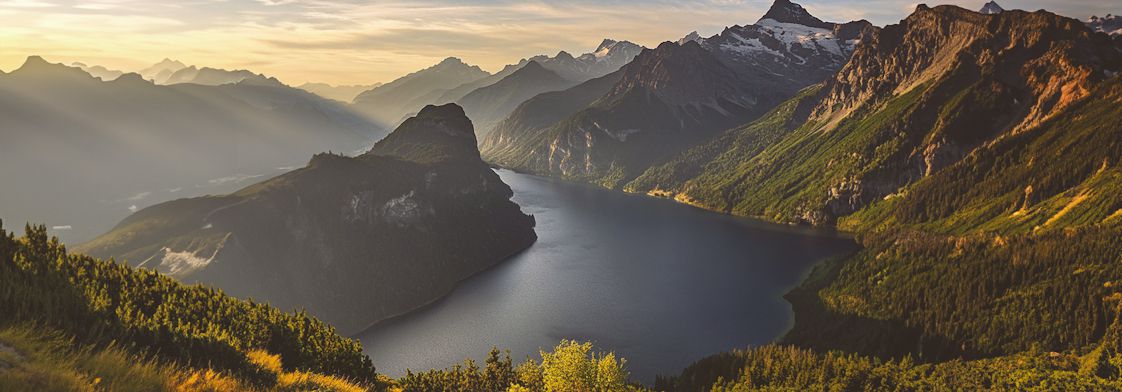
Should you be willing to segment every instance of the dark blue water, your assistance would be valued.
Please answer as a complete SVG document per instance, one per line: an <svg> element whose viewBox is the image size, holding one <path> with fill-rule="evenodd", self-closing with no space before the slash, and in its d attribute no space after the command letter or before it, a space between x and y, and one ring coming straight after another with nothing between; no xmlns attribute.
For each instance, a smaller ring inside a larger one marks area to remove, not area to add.
<svg viewBox="0 0 1122 392"><path fill-rule="evenodd" d="M554 346L563 338L593 341L597 348L626 357L633 379L650 383L655 374L675 374L692 362L714 353L771 342L784 333L792 322L791 308L781 296L800 281L816 261L856 249L852 241L817 232L720 215L668 201L610 191L500 170L500 177L515 190L515 201L527 212L536 216L539 239L531 248L499 266L467 280L445 299L418 311L376 325L358 336L380 372L399 377L406 369L445 368L472 357L479 363L492 346L510 350L515 362Z"/></svg>

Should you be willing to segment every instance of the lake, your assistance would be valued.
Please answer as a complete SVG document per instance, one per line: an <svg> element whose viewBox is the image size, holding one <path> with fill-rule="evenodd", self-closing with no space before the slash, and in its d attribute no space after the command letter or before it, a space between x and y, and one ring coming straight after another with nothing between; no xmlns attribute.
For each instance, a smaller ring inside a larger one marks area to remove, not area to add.
<svg viewBox="0 0 1122 392"><path fill-rule="evenodd" d="M514 189L515 200L525 212L536 216L539 240L523 253L461 283L450 295L420 310L375 325L358 336L380 372L399 377L407 369L445 368L472 357L480 364L492 346L510 350L516 364L530 355L539 360L538 349L550 349L563 338L594 342L596 348L625 357L634 380L650 384L656 374L675 374L692 362L715 353L775 341L790 327L794 316L782 295L799 283L816 261L856 250L854 242L823 231L760 222L710 212L669 201L499 170L500 177Z"/></svg>

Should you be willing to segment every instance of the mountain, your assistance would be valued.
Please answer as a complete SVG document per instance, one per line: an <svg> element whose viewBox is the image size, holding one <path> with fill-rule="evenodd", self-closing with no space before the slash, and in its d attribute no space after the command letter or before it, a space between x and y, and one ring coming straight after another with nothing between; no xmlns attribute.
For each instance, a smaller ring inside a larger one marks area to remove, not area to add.
<svg viewBox="0 0 1122 392"><path fill-rule="evenodd" d="M555 57L540 55L521 61L520 66L530 62L537 62L545 68L553 71L564 79L581 82L602 76L617 70L633 60L644 48L628 41L617 41L609 39L604 39L593 52L574 57L570 54L564 51L559 52Z"/></svg>
<svg viewBox="0 0 1122 392"><path fill-rule="evenodd" d="M306 83L296 87L298 88L313 93L322 97L348 103L352 101L357 95L365 91L378 87L382 83L377 83L369 85L332 85L324 83Z"/></svg>
<svg viewBox="0 0 1122 392"><path fill-rule="evenodd" d="M528 59L523 59L516 64L507 65L501 71L482 79L461 85L443 93L432 103L439 104L457 102L466 95L478 89L492 85L517 71L531 62L535 62L565 79L577 83L600 77L617 70L632 60L644 48L628 41L616 41L606 38L593 52L584 54L575 58L569 53L562 51L553 57L542 55L535 56Z"/></svg>
<svg viewBox="0 0 1122 392"><path fill-rule="evenodd" d="M835 24L825 22L812 15L804 8L800 5L786 0L776 0L765 14L760 19L761 21L766 20L772 20L781 23L793 24L805 27L828 30L833 28Z"/></svg>
<svg viewBox="0 0 1122 392"><path fill-rule="evenodd" d="M980 9L979 13L988 15L997 14L1006 11L994 1L989 1Z"/></svg>
<svg viewBox="0 0 1122 392"><path fill-rule="evenodd" d="M139 74L146 80L154 81L158 84L163 84L162 82L168 79L175 72L187 67L186 65L179 61L166 58L159 62L137 72Z"/></svg>
<svg viewBox="0 0 1122 392"><path fill-rule="evenodd" d="M991 373L986 363L1025 366L1021 358L1064 357L1089 361L1119 357L1122 340L1116 285L1103 283L1122 279L1117 256L1122 232L1122 173L1117 164L1122 158L1122 78L1122 52L1118 43L1077 21L1046 12L1008 11L987 15L952 6L920 7L903 21L876 31L856 46L852 58L834 77L799 94L752 123L731 130L643 174L625 189L673 198L713 210L783 222L834 226L855 233L864 248L851 256L823 263L802 285L787 296L795 311L795 325L780 342L825 355L833 349L874 358L902 358L959 367L963 358ZM705 366L720 370L732 360L726 355ZM1117 374L1115 365L1085 374ZM967 379L998 379L978 374ZM716 374L732 380L737 374Z"/></svg>
<svg viewBox="0 0 1122 392"><path fill-rule="evenodd" d="M791 97L802 88L822 81L831 76L849 59L855 45L862 37L875 29L870 23L863 21L840 24L825 22L813 16L800 5L784 0L777 0L759 21L752 25L727 27L721 34L706 38L683 38L682 42L693 40L701 45L730 67L749 79L757 89L776 93L785 97Z"/></svg>
<svg viewBox="0 0 1122 392"><path fill-rule="evenodd" d="M415 72L359 94L354 100L355 107L377 120L387 124L395 124L438 98L443 93L458 86L485 78L491 75L476 66L467 65L457 58L449 57L434 66Z"/></svg>
<svg viewBox="0 0 1122 392"><path fill-rule="evenodd" d="M1044 13L1005 12L989 16L950 7L922 8L897 25L889 26L858 45L852 58L833 78L782 105L760 121L733 130L650 171L627 187L633 191L670 196L714 210L778 220L824 224L896 192L902 187L958 161L978 147L1036 126L1086 95L1113 70L1119 54L1104 35L1097 38L1083 24Z"/></svg>
<svg viewBox="0 0 1122 392"><path fill-rule="evenodd" d="M481 138L485 137L497 123L505 118L520 104L530 98L541 93L552 91L563 90L577 84L562 77L534 61L530 62L508 76L493 84L475 90L462 98L458 102L476 126L477 135Z"/></svg>
<svg viewBox="0 0 1122 392"><path fill-rule="evenodd" d="M198 68L192 65L178 70L172 73L162 80L158 79L154 80L158 84L180 84L187 83L214 86L237 83L247 79L258 78L266 78L262 75L256 74L246 70L235 70L233 71L208 67Z"/></svg>
<svg viewBox="0 0 1122 392"><path fill-rule="evenodd" d="M338 333L333 327L302 312L286 313L267 304L236 299L208 286L182 284L166 276L71 252L41 226L28 226L20 238L0 227L0 301L4 324L0 329L0 384L5 391L76 391L271 390L365 390L372 387L378 376L359 342Z"/></svg>
<svg viewBox="0 0 1122 392"><path fill-rule="evenodd" d="M1107 34L1113 37L1117 40L1122 40L1122 16L1108 14L1104 17L1092 16L1085 22L1091 30Z"/></svg>
<svg viewBox="0 0 1122 392"><path fill-rule="evenodd" d="M667 42L652 50L645 50L620 71L616 82L582 109L564 116L546 129L511 126L535 122L513 117L528 115L536 118L557 117L516 110L495 135L483 141L484 158L498 165L524 171L590 182L613 188L626 184L651 166L662 162L726 129L752 120L808 85L818 82L842 66L851 51L849 46L873 28L866 21L840 25L822 22L797 5L779 0L758 24L743 27L735 26L712 38L682 39L680 44ZM552 110L539 105L537 110ZM795 23L811 23L814 27Z"/></svg>
<svg viewBox="0 0 1122 392"><path fill-rule="evenodd" d="M156 85L130 73L106 83L81 70L31 57L18 70L0 76L0 131L6 139L0 146L0 174L5 182L5 191L0 193L0 215L12 222L43 222L59 228L53 232L70 241L83 241L103 232L134 209L170 199L238 189L240 182L280 172L282 168L306 161L308 155L324 151L352 152L365 149L386 133L380 127L339 103L266 79L219 86L184 84L169 86Z"/></svg>
<svg viewBox="0 0 1122 392"><path fill-rule="evenodd" d="M427 106L364 154L353 158L330 154L317 154L307 166L227 195L178 200L149 207L127 218L111 231L79 248L91 254L113 257L190 282L203 282L239 297L251 297L286 309L304 308L347 333L355 333L376 321L411 310L447 294L458 281L494 265L535 241L534 220L511 201L512 192L480 158L472 125L458 105Z"/></svg>
<svg viewBox="0 0 1122 392"><path fill-rule="evenodd" d="M519 165L525 157L522 147L548 136L547 133L553 125L587 107L610 90L620 79L623 72L619 71L587 81L567 90L543 93L527 100L514 109L510 115L495 126L494 130L480 141L480 148L487 160L503 166L512 167Z"/></svg>
<svg viewBox="0 0 1122 392"><path fill-rule="evenodd" d="M795 311L795 326L775 345L721 354L696 362L679 376L661 380L658 390L814 390L836 388L855 390L1115 390L1122 381L1122 311L1118 281L1122 276L1122 170L1117 163L1122 159L1122 45L1078 21L1042 11L983 14L952 6L921 7L898 24L886 26L858 44L850 61L834 77L799 94L751 124L734 129L644 174L628 187L725 212L779 221L831 225L855 234L864 249L814 268L804 283L786 296Z"/></svg>
<svg viewBox="0 0 1122 392"><path fill-rule="evenodd" d="M672 153L678 148L700 142L717 130L749 120L763 111L756 105L768 100L778 101L780 97L759 97L745 80L695 43L691 42L681 46L667 42L652 50L646 50L620 71L618 81L588 106L556 123L547 131L517 147L511 161L500 162L493 149L484 150L485 156L497 163L521 170L598 182L610 187L622 180L638 174L636 170ZM513 140L520 137L505 135Z"/></svg>
<svg viewBox="0 0 1122 392"><path fill-rule="evenodd" d="M80 62L75 62L70 65L79 68L91 75L104 81L110 81L116 79L125 73L118 70L111 70L99 65L89 66Z"/></svg>

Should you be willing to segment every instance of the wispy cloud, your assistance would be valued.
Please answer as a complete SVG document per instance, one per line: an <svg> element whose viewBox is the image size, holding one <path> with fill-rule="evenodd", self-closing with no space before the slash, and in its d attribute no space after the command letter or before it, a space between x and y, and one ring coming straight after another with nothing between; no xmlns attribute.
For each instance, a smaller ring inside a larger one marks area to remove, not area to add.
<svg viewBox="0 0 1122 392"><path fill-rule="evenodd" d="M369 1L353 0L194 0L164 1L133 0L0 0L0 69L16 68L28 54L39 54L60 62L80 61L133 71L167 56L195 64L233 68L252 68L294 84L310 81L350 84L384 81L435 63L450 55L493 70L524 57L563 50L575 53L587 52L603 38L627 39L650 47L696 30L705 35L717 34L724 26L752 23L764 13L772 0L556 0L466 0ZM822 19L837 21L867 19L878 25L896 22L912 11L917 0L809 0L799 2ZM1098 0L1024 0L1000 2L1007 8L1046 9L1081 18L1094 14L1119 13L1118 5ZM980 7L985 0L952 0L956 4L973 9Z"/></svg>

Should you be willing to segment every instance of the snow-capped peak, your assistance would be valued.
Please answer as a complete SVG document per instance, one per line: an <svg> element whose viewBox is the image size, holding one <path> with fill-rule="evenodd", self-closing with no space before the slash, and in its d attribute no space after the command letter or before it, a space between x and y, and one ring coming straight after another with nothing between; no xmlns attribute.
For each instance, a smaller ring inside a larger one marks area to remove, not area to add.
<svg viewBox="0 0 1122 392"><path fill-rule="evenodd" d="M697 31L693 31L677 41L679 45L685 44L687 42L699 42L703 39Z"/></svg>
<svg viewBox="0 0 1122 392"><path fill-rule="evenodd" d="M598 53L603 52L606 50L610 50L610 48L617 44L617 41L610 39L604 39L600 45L596 48L595 53Z"/></svg>
<svg viewBox="0 0 1122 392"><path fill-rule="evenodd" d="M1004 11L1004 9L994 1L991 0L982 7L979 12L983 14L991 15L1000 13Z"/></svg>
<svg viewBox="0 0 1122 392"><path fill-rule="evenodd" d="M800 5L787 0L775 0L775 1L764 16L760 20L772 19L779 22L797 24L818 28L828 29L833 27L832 23L825 22L810 14L805 8Z"/></svg>
<svg viewBox="0 0 1122 392"><path fill-rule="evenodd" d="M1112 36L1122 36L1122 16L1108 14L1104 17L1092 16L1085 22L1088 27L1095 31L1105 33Z"/></svg>

